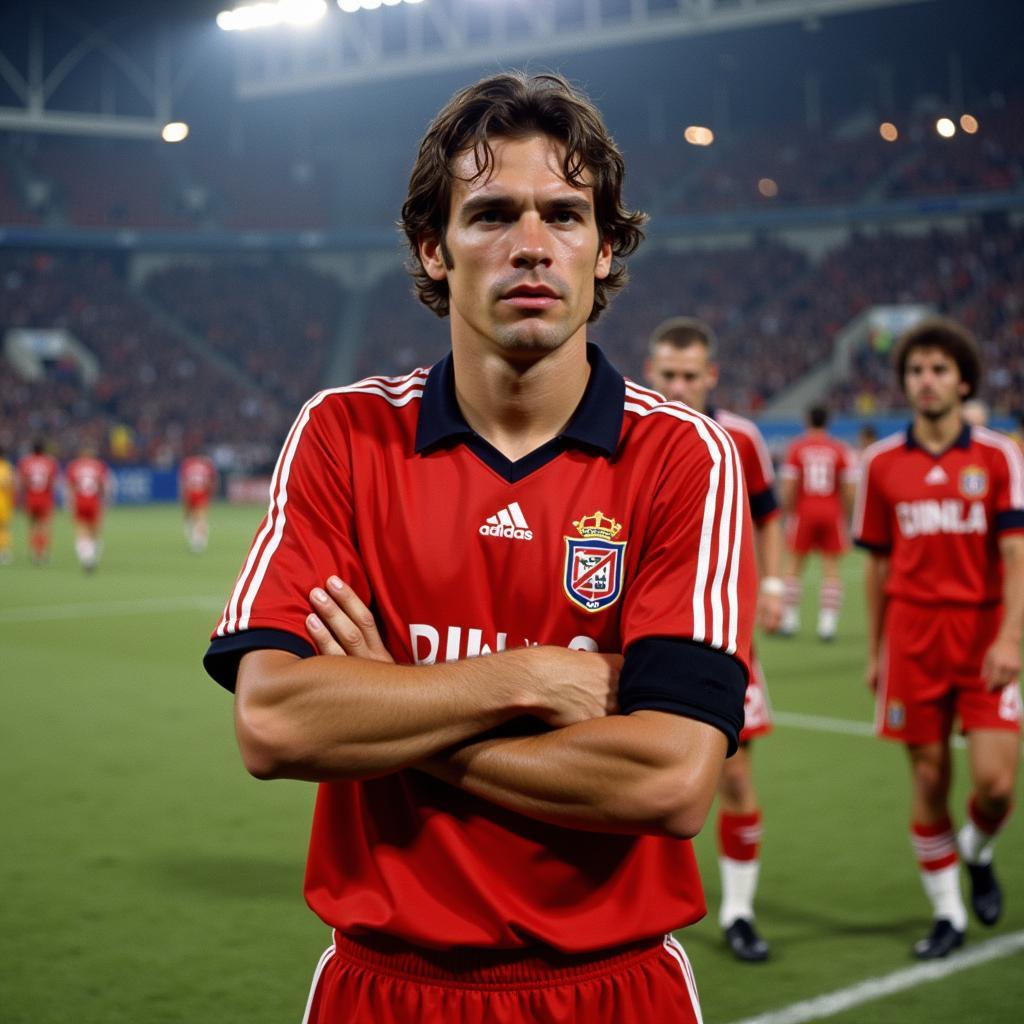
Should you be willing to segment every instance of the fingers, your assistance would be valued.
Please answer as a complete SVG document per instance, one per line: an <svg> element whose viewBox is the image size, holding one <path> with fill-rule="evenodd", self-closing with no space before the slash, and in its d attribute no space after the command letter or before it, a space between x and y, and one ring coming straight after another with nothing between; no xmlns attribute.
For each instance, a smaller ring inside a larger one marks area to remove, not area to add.
<svg viewBox="0 0 1024 1024"><path fill-rule="evenodd" d="M315 614L306 621L320 653L340 653L372 660L393 661L384 645L371 612L350 587L346 585L335 575L328 579L326 589L317 587L310 592L310 600ZM314 625L314 617L325 627L326 638Z"/></svg>
<svg viewBox="0 0 1024 1024"><path fill-rule="evenodd" d="M323 622L315 613L311 613L306 620L306 625L319 655L339 655L344 656L345 652L333 637Z"/></svg>

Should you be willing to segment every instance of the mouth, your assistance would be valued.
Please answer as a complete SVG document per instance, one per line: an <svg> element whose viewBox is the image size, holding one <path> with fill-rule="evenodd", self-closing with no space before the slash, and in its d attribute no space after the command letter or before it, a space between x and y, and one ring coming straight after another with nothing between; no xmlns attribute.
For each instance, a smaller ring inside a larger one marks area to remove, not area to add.
<svg viewBox="0 0 1024 1024"><path fill-rule="evenodd" d="M560 297L552 288L542 284L524 284L511 289L502 295L502 301L517 308L535 310L541 310L549 308L559 301Z"/></svg>

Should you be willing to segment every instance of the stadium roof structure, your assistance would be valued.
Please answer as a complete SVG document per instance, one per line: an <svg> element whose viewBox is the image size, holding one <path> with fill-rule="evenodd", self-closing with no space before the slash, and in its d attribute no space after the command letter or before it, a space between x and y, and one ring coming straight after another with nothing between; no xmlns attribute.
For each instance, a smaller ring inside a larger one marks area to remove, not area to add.
<svg viewBox="0 0 1024 1024"><path fill-rule="evenodd" d="M236 91L240 98L264 97L457 69L498 61L523 61L561 54L747 28L788 21L811 23L823 17L933 0L427 0L414 6L381 4L374 9L347 13L334 8L313 32L289 32L287 42L280 32L236 33Z"/></svg>

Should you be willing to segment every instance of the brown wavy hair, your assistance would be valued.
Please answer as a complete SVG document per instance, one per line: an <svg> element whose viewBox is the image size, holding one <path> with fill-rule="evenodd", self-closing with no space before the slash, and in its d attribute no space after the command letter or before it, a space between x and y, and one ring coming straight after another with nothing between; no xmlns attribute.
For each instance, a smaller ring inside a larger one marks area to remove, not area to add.
<svg viewBox="0 0 1024 1024"><path fill-rule="evenodd" d="M933 348L943 352L957 364L961 380L968 385L968 391L964 398L969 399L976 395L982 377L982 366L979 346L974 336L960 323L950 318L941 316L931 316L906 331L899 340L893 354L893 364L896 371L901 389L905 390L906 366L911 352L923 348Z"/></svg>
<svg viewBox="0 0 1024 1024"><path fill-rule="evenodd" d="M595 297L589 320L593 323L628 278L623 260L642 242L646 213L626 210L622 201L624 160L595 106L559 74L547 73L529 77L520 71L491 76L456 93L433 121L422 140L410 178L400 223L412 252L408 266L419 299L441 318L449 314L449 288L446 280L434 281L424 270L417 250L422 237L438 237L446 265L452 266L445 241L454 177L452 163L457 154L473 151L477 170L471 181L490 173L494 165L491 138L515 139L538 133L552 137L564 145L563 174L569 185L592 188L599 237L611 243L613 258L611 272L604 280L595 280Z"/></svg>

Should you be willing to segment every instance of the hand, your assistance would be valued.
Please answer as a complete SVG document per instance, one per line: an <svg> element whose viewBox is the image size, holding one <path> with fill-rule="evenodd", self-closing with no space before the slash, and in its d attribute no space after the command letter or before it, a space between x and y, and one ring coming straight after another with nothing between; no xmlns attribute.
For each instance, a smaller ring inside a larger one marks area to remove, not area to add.
<svg viewBox="0 0 1024 1024"><path fill-rule="evenodd" d="M758 597L757 608L757 620L762 629L768 633L774 633L778 631L781 625L783 610L783 602L781 596L769 593L761 592Z"/></svg>
<svg viewBox="0 0 1024 1024"><path fill-rule="evenodd" d="M1021 655L1019 643L1005 638L997 637L984 656L982 667L982 676L989 691L999 689L1018 679L1021 671Z"/></svg>
<svg viewBox="0 0 1024 1024"><path fill-rule="evenodd" d="M879 682L879 660L877 655L871 655L868 659L865 671L865 682L870 692L877 693Z"/></svg>
<svg viewBox="0 0 1024 1024"><path fill-rule="evenodd" d="M524 650L537 697L537 707L534 713L549 725L558 728L616 713L618 709L618 682L623 660L621 655L591 653L549 646Z"/></svg>
<svg viewBox="0 0 1024 1024"><path fill-rule="evenodd" d="M319 654L349 656L392 663L394 660L383 644L372 613L349 586L345 585L337 576L327 579L326 588L315 588L309 595L314 612L307 617L306 623Z"/></svg>

